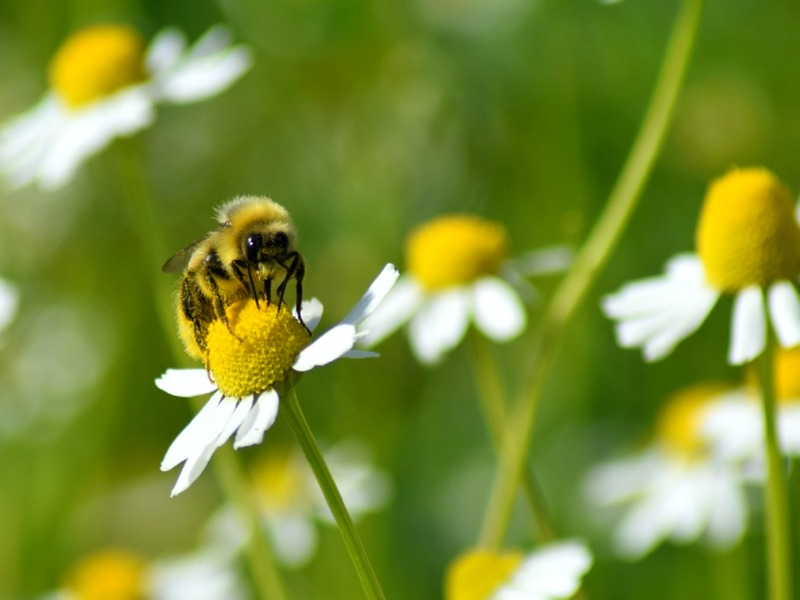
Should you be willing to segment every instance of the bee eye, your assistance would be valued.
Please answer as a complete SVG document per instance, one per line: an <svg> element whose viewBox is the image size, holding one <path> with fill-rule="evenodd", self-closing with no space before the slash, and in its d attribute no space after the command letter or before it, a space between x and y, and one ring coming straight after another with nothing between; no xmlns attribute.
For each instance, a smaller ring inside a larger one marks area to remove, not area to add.
<svg viewBox="0 0 800 600"><path fill-rule="evenodd" d="M259 253L263 245L262 237L258 234L248 235L245 241L245 255L248 261L253 262L257 262Z"/></svg>
<svg viewBox="0 0 800 600"><path fill-rule="evenodd" d="M281 231L279 231L274 234L273 238L275 246L284 247L288 247L288 237L286 233Z"/></svg>

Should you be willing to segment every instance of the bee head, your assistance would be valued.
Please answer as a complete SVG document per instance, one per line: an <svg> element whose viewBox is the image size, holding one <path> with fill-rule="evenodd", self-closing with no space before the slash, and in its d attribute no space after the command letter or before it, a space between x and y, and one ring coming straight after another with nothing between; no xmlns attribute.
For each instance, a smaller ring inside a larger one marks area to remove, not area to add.
<svg viewBox="0 0 800 600"><path fill-rule="evenodd" d="M246 236L244 240L244 252L246 260L250 263L255 263L268 262L283 259L288 252L289 242L289 236L283 231L276 231L264 233L252 233Z"/></svg>

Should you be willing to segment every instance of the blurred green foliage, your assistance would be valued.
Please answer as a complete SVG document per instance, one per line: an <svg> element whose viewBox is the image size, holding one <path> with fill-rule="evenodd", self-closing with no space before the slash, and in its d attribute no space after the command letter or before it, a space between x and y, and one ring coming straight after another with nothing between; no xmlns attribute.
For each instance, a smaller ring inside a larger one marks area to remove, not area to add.
<svg viewBox="0 0 800 600"><path fill-rule="evenodd" d="M0 116L7 119L31 106L45 89L47 60L64 36L77 27L99 21L131 21L150 36L164 26L177 25L194 39L214 23L225 22L257 55L253 70L224 95L198 105L159 108L156 125L92 158L64 190L49 195L34 189L0 192L0 273L21 286L22 310L0 347L0 598L24 597L55 588L61 575L81 554L103 545L122 545L152 555L192 548L204 520L221 500L210 471L179 498L168 498L176 473L158 472L165 448L190 418L189 404L157 391L152 379L175 364L152 305L146 261L128 212L118 161L124 146L140 155L157 206L159 234L174 251L211 228L214 206L237 194L267 194L291 209L308 265L307 290L326 304L325 326L343 315L386 261L403 264L403 238L414 224L447 211L471 211L506 223L517 252L555 243L580 244L601 209L640 122L676 7L674 2L630 0L609 7L590 0L365 0L185 1L3 0L0 4ZM562 533L588 537L598 557L586 585L592 600L703 598L720 592L732 577L742 578L741 598L759 597L763 572L761 519L754 515L749 538L730 556L714 556L697 547L663 547L638 564L616 562L579 497L580 477L595 460L646 437L661 399L681 385L702 379L737 379L739 374L725 365L729 315L719 310L665 362L646 366L637 353L616 348L611 324L600 315L598 298L628 280L657 273L670 255L693 248L694 224L706 183L732 165L764 164L796 190L800 188L800 163L796 147L800 126L800 53L796 52L800 5L788 0L762 2L710 0L705 8L699 40L669 139L626 236L573 326L544 399L531 456ZM393 476L397 490L391 507L358 526L389 598L439 598L443 571L450 558L475 541L492 471L492 454L476 402L468 353L460 347L438 368L416 365L401 334L381 346L382 357L371 362L343 361L305 377L297 390L312 427L323 440L357 437L373 446L378 464ZM329 529L312 566L285 575L293 598L357 598L362 593L335 529ZM526 367L525 339L495 349L511 390ZM530 545L527 515L519 510L509 542ZM280 419L263 444L292 437ZM245 464L259 453L258 447L237 452ZM551 279L536 283L543 298L554 288ZM541 303L531 309L533 329Z"/></svg>

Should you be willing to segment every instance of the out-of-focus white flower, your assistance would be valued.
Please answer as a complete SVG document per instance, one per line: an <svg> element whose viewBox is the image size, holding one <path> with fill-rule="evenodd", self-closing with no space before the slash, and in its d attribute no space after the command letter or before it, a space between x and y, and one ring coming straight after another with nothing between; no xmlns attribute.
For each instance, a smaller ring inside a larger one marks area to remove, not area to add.
<svg viewBox="0 0 800 600"><path fill-rule="evenodd" d="M599 465L588 474L585 489L588 502L601 508L616 507L623 514L614 528L614 546L619 555L632 560L641 558L665 540L681 543L691 543L702 537L712 548L727 549L737 544L746 529L747 517L743 473L736 463L720 459L712 454L710 441L704 437L704 422L709 411L726 394L726 387L714 384L700 384L678 393L666 404L660 416L654 441L637 453Z"/></svg>
<svg viewBox="0 0 800 600"><path fill-rule="evenodd" d="M271 447L254 465L252 471L253 488L260 508L263 523L270 538L276 558L287 567L299 567L307 563L315 553L318 545L317 522L334 524L333 518L317 482L302 453L284 448ZM374 466L364 445L351 441L339 443L324 453L324 457L351 517L357 522L362 515L381 509L387 503L391 494L391 483L387 475ZM247 539L248 531L233 510L226 507L215 516L210 525L210 543L220 543L232 549L239 549Z"/></svg>
<svg viewBox="0 0 800 600"><path fill-rule="evenodd" d="M790 193L772 173L762 168L735 169L713 182L706 196L697 231L697 254L683 254L669 260L666 275L630 283L604 300L603 309L617 324L616 331L619 344L624 347L641 347L647 361L659 360L669 354L679 342L699 328L721 295L734 296L734 308L728 361L732 364L744 364L759 356L765 347L768 323L772 324L782 347L790 347L800 343L800 300L797 289L797 281L800 274L800 234Z"/></svg>
<svg viewBox="0 0 800 600"><path fill-rule="evenodd" d="M387 265L344 319L312 342L308 332L295 315L286 310L280 311L276 304L258 306L252 299L228 307L228 325L217 319L210 325L206 341L208 353L207 370L203 369L170 369L155 382L165 392L182 398L212 393L208 402L171 444L161 464L161 470L169 470L183 462L184 466L172 491L173 496L185 490L202 472L216 449L235 434L234 449L261 443L265 432L277 419L279 404L278 388L292 385L295 375L332 362L342 357L361 358L376 355L353 348L363 336L360 330L361 323L380 303L397 280L398 273L392 265ZM316 299L303 303L302 312L307 327L313 331L321 319L323 306Z"/></svg>
<svg viewBox="0 0 800 600"><path fill-rule="evenodd" d="M10 282L0 278L0 332L2 332L13 320L16 315L19 305L19 293L16 287Z"/></svg>
<svg viewBox="0 0 800 600"><path fill-rule="evenodd" d="M569 540L552 543L538 548L527 554L515 551L498 552L489 550L472 550L460 556L449 566L445 583L445 600L555 600L571 598L580 588L581 579L591 566L593 558L583 541Z"/></svg>
<svg viewBox="0 0 800 600"><path fill-rule="evenodd" d="M179 599L206 600L243 600L248 597L229 554L205 551L159 560L150 561L130 551L113 548L98 551L85 557L66 574L63 585L59 589L44 596L41 600L175 600Z"/></svg>
<svg viewBox="0 0 800 600"><path fill-rule="evenodd" d="M403 276L378 310L364 322L365 344L373 346L406 323L413 352L422 363L433 364L462 341L471 320L484 335L497 342L509 341L519 335L526 327L527 317L520 293L508 282L521 283L524 275L562 270L571 259L569 252L561 248L527 254L515 260L508 260L508 234L501 224L467 214L455 214L440 217L423 224L409 235L406 248L406 266L409 272Z"/></svg>
<svg viewBox="0 0 800 600"><path fill-rule="evenodd" d="M20 187L34 183L49 191L64 185L84 161L104 148L116 137L130 135L150 125L154 120L156 103L186 103L204 100L225 90L251 67L251 52L243 46L232 46L229 32L222 26L213 27L188 49L183 33L175 29L165 29L155 36L148 47L137 30L125 25L96 25L77 31L65 41L53 57L49 70L50 87L34 107L7 123L0 131L0 168L13 186Z"/></svg>

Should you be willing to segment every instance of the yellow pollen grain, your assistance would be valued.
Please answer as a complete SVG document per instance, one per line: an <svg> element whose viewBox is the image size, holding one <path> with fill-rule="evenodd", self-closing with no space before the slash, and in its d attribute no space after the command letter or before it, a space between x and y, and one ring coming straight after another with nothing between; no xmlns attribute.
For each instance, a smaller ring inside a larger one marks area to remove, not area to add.
<svg viewBox="0 0 800 600"><path fill-rule="evenodd" d="M80 107L134 84L144 81L147 77L145 67L145 42L139 33L131 27L123 25L97 25L80 30L65 40L52 59L49 70L50 86L71 108Z"/></svg>
<svg viewBox="0 0 800 600"><path fill-rule="evenodd" d="M509 580L522 561L523 557L521 553L513 551L499 553L486 550L475 550L466 553L455 560L449 567L446 575L445 586L445 600L487 600L505 583Z"/></svg>
<svg viewBox="0 0 800 600"><path fill-rule="evenodd" d="M135 554L121 550L109 549L92 554L76 565L66 578L64 586L77 600L144 600L144 576L146 568L145 561Z"/></svg>
<svg viewBox="0 0 800 600"><path fill-rule="evenodd" d="M230 305L227 310L228 327L220 320L212 321L206 338L207 352L207 366L220 390L227 396L241 398L264 391L285 380L298 353L310 343L310 335L284 304L279 312L275 303L268 306L262 301L258 307L253 300L249 299Z"/></svg>
<svg viewBox="0 0 800 600"><path fill-rule="evenodd" d="M302 500L305 479L298 463L294 458L294 454L287 448L269 451L254 463L252 478L261 503L268 512L276 512L296 506L298 502Z"/></svg>
<svg viewBox="0 0 800 600"><path fill-rule="evenodd" d="M689 459L702 456L706 450L705 444L700 435L700 428L703 411L713 398L730 389L731 385L715 382L707 382L690 386L672 395L661 410L656 426L656 436L664 448L676 455Z"/></svg>
<svg viewBox="0 0 800 600"><path fill-rule="evenodd" d="M509 242L506 229L500 224L467 214L454 214L440 217L421 225L409 235L406 248L406 263L410 272L426 289L433 290L468 284L484 276L497 274L508 253Z"/></svg>
<svg viewBox="0 0 800 600"><path fill-rule="evenodd" d="M795 280L800 272L800 232L794 214L794 201L788 189L768 170L761 168L734 169L711 183L706 195L696 234L697 249L704 266L708 282L723 292L733 293L751 285L765 287L778 280Z"/></svg>

